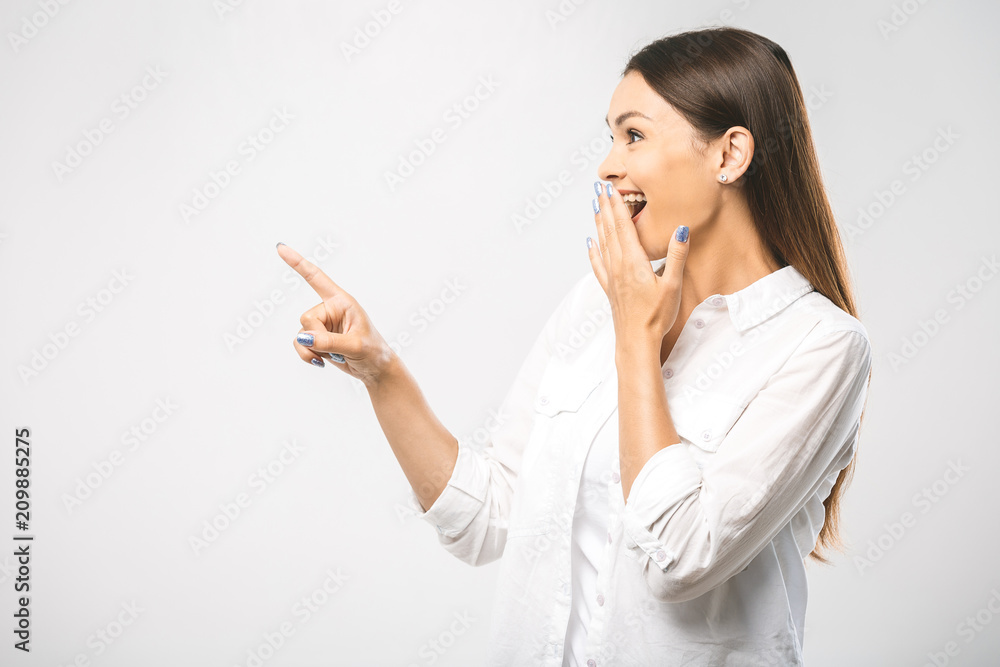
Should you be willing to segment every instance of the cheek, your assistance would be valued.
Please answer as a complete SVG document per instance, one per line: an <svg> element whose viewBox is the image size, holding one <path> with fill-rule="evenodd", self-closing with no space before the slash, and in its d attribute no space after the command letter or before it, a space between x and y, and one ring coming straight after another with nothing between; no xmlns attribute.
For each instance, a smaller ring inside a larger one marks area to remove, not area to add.
<svg viewBox="0 0 1000 667"><path fill-rule="evenodd" d="M687 224L705 217L712 202L711 191L706 187L714 184L706 183L694 165L678 161L659 173L665 174L655 194L655 205L652 211L656 217L666 224Z"/></svg>

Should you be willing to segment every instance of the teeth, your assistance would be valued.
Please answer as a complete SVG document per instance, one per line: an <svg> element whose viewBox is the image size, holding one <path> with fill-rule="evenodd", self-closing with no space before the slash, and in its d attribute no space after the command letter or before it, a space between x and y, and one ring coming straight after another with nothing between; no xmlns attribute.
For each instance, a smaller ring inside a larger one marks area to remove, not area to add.
<svg viewBox="0 0 1000 667"><path fill-rule="evenodd" d="M629 193L631 194L627 194L623 197L624 201L633 202L646 201L644 194L635 194Z"/></svg>

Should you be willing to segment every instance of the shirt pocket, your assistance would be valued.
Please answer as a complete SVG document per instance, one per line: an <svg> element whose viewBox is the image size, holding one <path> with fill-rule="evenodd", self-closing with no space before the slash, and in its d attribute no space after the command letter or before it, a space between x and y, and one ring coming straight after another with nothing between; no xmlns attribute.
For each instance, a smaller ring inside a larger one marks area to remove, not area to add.
<svg viewBox="0 0 1000 667"><path fill-rule="evenodd" d="M517 490L512 505L511 518L507 535L508 539L549 533L558 523L556 513L557 500L556 495L566 482L566 473L564 457L577 438L580 424L578 417L587 401L602 382L602 378L592 373L559 363L552 363L544 371L533 406L534 425L523 455Z"/></svg>
<svg viewBox="0 0 1000 667"><path fill-rule="evenodd" d="M671 416L678 434L681 439L708 453L716 453L724 439L744 411L745 405L725 395L711 392L703 392L688 402L681 402L675 407L671 403Z"/></svg>
<svg viewBox="0 0 1000 667"><path fill-rule="evenodd" d="M576 413L587 399L601 383L602 379L596 375L587 373L559 364L552 364L546 370L542 378L534 405L537 416L554 417L564 412ZM536 417L537 423L542 417Z"/></svg>

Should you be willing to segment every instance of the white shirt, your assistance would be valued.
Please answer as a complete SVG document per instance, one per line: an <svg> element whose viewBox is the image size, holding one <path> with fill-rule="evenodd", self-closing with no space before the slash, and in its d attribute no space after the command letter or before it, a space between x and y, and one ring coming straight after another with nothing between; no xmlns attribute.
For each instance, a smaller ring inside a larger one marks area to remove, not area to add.
<svg viewBox="0 0 1000 667"><path fill-rule="evenodd" d="M461 561L477 566L501 559L487 658L488 665L572 665L574 655L588 667L625 666L801 665L807 586L804 559L813 549L824 522L824 500L854 452L873 354L864 325L815 290L793 266L787 266L730 295L712 295L694 308L661 371L670 411L680 442L659 449L638 472L626 506L620 481L614 329L608 299L590 270L561 301L523 362L499 412L506 417L482 451L462 446L446 488L426 513L411 488L408 501L416 513L437 528L440 544Z"/></svg>

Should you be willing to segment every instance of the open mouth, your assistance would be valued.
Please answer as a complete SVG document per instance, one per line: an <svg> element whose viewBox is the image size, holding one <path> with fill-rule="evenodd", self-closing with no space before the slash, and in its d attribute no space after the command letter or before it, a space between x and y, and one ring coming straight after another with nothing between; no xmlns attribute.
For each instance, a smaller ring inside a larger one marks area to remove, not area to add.
<svg viewBox="0 0 1000 667"><path fill-rule="evenodd" d="M629 210L631 218L635 220L640 212L645 206L647 202L643 193L634 194L630 193L630 194L623 195L623 199Z"/></svg>

